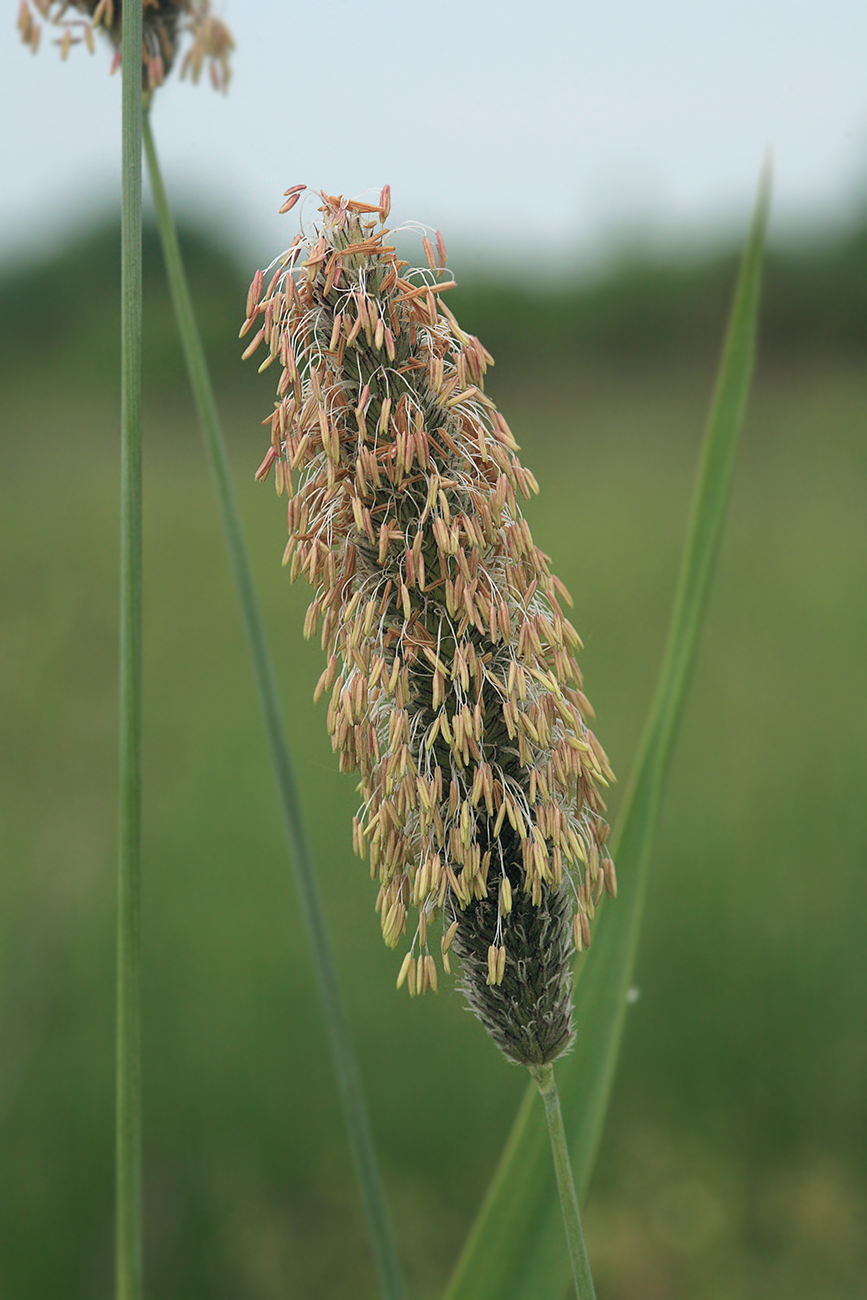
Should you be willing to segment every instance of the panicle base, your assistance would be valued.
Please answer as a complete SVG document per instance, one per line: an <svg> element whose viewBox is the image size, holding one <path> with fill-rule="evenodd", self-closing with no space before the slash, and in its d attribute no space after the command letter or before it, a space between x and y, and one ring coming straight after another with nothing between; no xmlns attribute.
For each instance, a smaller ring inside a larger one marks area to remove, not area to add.
<svg viewBox="0 0 867 1300"><path fill-rule="evenodd" d="M504 1055L514 1063L537 1067L554 1061L571 1047L574 1037L572 1021L571 925L572 901L567 884L546 892L537 905L523 889L514 892L512 909L505 920L498 916L496 901L488 898L472 902L460 915L453 946L462 961L462 986L468 1003ZM497 983L490 979L489 949L498 945L504 956Z"/></svg>

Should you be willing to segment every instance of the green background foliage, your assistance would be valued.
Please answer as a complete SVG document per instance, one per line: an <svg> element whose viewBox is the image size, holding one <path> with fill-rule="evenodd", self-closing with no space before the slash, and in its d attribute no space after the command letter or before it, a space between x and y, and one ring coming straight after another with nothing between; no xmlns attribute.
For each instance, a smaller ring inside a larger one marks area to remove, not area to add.
<svg viewBox="0 0 867 1300"><path fill-rule="evenodd" d="M865 860L864 742L865 572L867 233L842 238L769 258L759 370L746 423L719 572L661 825L624 1052L585 1223L598 1291L611 1300L856 1299L867 1275ZM145 252L145 1176L148 1294L155 1298L372 1297L376 1289L319 1016L243 635L156 244L148 234ZM0 280L0 652L2 874L0 878L0 1294L23 1300L107 1294L112 1268L119 237L110 224L56 259ZM449 302L499 359L489 384L542 488L527 510L535 536L574 595L585 677L604 745L625 782L656 679L734 263L726 257L689 263L632 259L593 284L535 293L509 282L467 284ZM437 1295L451 1269L525 1087L524 1074L504 1065L451 986L417 1004L394 992L397 961L380 943L370 880L351 852L352 779L339 776L313 692L322 654L300 636L307 595L280 568L286 518L271 489L255 485L272 382L240 362L236 335L250 269L190 232L184 254L215 375L310 828L410 1289L420 1300Z"/></svg>

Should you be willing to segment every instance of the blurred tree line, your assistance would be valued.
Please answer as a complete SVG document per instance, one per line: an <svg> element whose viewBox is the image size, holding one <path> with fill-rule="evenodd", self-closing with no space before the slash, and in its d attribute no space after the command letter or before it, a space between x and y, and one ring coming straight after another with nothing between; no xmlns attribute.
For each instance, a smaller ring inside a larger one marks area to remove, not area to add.
<svg viewBox="0 0 867 1300"><path fill-rule="evenodd" d="M689 258L676 254L633 253L620 258L605 272L586 282L576 278L561 287L533 287L521 278L477 277L459 268L459 287L449 299L460 320L477 334L500 363L561 363L571 359L685 363L715 357L735 275L737 251L733 249ZM118 221L109 219L37 264L0 270L0 378L29 380L51 351L63 382L114 384L119 364L118 309L120 281L120 230ZM761 349L763 363L786 363L832 355L840 360L860 356L867 338L867 213L846 230L771 251L767 259ZM226 321L241 320L250 268L242 269L236 256L203 232L188 227L181 232L181 241L206 348L220 385L252 383L253 368L242 365L235 335L226 329ZM145 320L145 370L170 388L185 383L156 229L148 225L144 234Z"/></svg>

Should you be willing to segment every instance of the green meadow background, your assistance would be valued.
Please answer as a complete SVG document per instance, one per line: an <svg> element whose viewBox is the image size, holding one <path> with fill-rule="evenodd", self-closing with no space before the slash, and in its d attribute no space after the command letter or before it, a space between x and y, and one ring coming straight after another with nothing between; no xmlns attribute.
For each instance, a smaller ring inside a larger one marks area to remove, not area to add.
<svg viewBox="0 0 867 1300"><path fill-rule="evenodd" d="M865 662L867 658L867 224L770 254L759 360L717 580L656 848L633 1010L585 1221L601 1300L863 1300L867 1295L867 798ZM377 1294L234 593L153 233L145 254L145 640L144 1047L147 1292L151 1300L364 1300ZM113 1074L119 363L119 235L110 222L46 262L0 276L0 1298L86 1300L112 1292ZM542 488L527 510L535 536L574 595L587 690L620 785L611 792L615 817L657 674L697 458L734 272L732 255L622 257L594 279L533 291L524 280L475 281L458 259L452 307L498 358L489 384ZM252 477L265 448L273 379L240 362L236 336L251 268L190 230L183 241L216 382L313 844L412 1297L438 1296L470 1226L526 1082L501 1060L451 984L415 1003L393 989L400 957L382 946L371 881L350 848L355 782L335 770L321 704L311 704L322 653L300 635L308 594L281 569L285 507Z"/></svg>

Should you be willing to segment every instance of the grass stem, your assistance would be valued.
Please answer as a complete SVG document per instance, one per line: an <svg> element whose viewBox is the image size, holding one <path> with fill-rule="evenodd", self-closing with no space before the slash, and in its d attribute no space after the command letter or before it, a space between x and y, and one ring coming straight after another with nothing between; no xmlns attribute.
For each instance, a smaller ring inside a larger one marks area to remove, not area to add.
<svg viewBox="0 0 867 1300"><path fill-rule="evenodd" d="M193 393L213 475L234 578L240 600L273 766L329 1037L333 1062L383 1294L389 1300L401 1300L405 1291L385 1200L362 1084L349 1030L327 931L316 875L280 708L278 692L232 484L229 463L204 352L190 296L176 232L163 181L148 117L144 122L144 146L171 295Z"/></svg>
<svg viewBox="0 0 867 1300"><path fill-rule="evenodd" d="M558 1092L552 1063L531 1069L543 1100L549 1133L572 1273L578 1300L595 1300L595 1293L586 1250Z"/></svg>
<svg viewBox="0 0 867 1300"><path fill-rule="evenodd" d="M122 43L122 131L121 456L119 821L117 961L116 1161L116 1292L118 1300L141 1300L143 1286L141 1140L141 980L140 925L141 873L142 585L141 346L142 325L142 6L128 5L124 15Z"/></svg>

